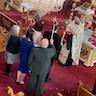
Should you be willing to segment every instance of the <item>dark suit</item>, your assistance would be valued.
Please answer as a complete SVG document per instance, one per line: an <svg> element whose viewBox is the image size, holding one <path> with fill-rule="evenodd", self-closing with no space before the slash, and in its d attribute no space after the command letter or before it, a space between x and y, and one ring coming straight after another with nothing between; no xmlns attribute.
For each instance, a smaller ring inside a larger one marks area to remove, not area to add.
<svg viewBox="0 0 96 96"><path fill-rule="evenodd" d="M30 92L35 86L36 90L36 96L40 96L40 94L42 90L43 84L45 80L46 76L46 74L48 74L51 64L51 59L55 54L56 53L55 48L51 47L53 48L33 48L31 51L29 58L29 67L32 72L30 78L28 89Z"/></svg>

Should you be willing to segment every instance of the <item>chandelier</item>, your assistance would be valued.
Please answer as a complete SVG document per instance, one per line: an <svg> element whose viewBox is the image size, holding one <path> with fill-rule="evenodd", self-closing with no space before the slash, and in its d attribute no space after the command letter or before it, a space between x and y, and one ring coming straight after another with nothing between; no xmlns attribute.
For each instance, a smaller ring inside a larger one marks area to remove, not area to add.
<svg viewBox="0 0 96 96"><path fill-rule="evenodd" d="M52 12L56 12L60 11L63 7L64 1L66 0L31 0L31 3L27 4L26 4L28 8L32 10L36 10L40 16L41 17L47 14L48 13ZM27 1L27 3L28 3L28 2Z"/></svg>

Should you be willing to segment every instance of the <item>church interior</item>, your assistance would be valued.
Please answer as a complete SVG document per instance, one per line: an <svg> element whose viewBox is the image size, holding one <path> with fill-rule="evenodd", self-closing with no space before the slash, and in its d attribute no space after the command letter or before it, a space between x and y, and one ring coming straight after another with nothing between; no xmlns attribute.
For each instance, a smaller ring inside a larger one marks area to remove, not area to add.
<svg viewBox="0 0 96 96"><path fill-rule="evenodd" d="M42 35L43 33L52 31L50 39L54 39L53 43L57 40L56 44L59 42L56 38L54 41L55 28L56 27L58 31L58 37L60 37L60 43L59 45L60 49L58 53L58 57L54 60L52 65L51 66L49 75L48 80L44 82L42 91L40 96L96 96L96 0L0 0L0 96L36 96L38 95L34 95L35 91L34 89L31 94L27 95L26 91L27 91L28 86L30 78L30 72L27 72L23 83L21 84L17 84L16 80L17 76L17 72L19 67L20 60L19 60L14 64L12 64L12 74L5 74L6 61L5 57L6 51L6 47L9 41L8 41L10 37L9 36L13 25L18 25L20 28L19 38L24 38L25 35L30 28L35 30L35 27L36 23L41 22L43 27L42 31ZM79 24L75 25L74 25L73 21L75 21L75 20L79 21ZM12 59L11 55L7 55L11 58L10 60ZM70 61L72 58L72 62L68 61L68 57ZM37 45L35 47L34 39L33 41L35 48ZM67 49L65 49L65 44L67 47ZM41 74L46 73L45 71ZM13 45L11 49L14 47ZM69 43L71 42L72 44ZM57 44L56 47L57 49Z"/></svg>

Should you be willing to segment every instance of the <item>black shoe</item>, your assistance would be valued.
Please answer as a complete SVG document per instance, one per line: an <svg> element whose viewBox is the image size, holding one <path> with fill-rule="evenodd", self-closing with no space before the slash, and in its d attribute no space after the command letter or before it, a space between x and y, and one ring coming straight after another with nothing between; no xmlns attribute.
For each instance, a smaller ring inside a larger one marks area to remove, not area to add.
<svg viewBox="0 0 96 96"><path fill-rule="evenodd" d="M19 82L15 81L16 84L19 85Z"/></svg>
<svg viewBox="0 0 96 96"><path fill-rule="evenodd" d="M16 84L19 85L24 85L24 81L20 82L15 81ZM23 82L23 83L22 84L22 82Z"/></svg>
<svg viewBox="0 0 96 96"><path fill-rule="evenodd" d="M5 72L5 75L10 76L12 75L11 71L10 73Z"/></svg>

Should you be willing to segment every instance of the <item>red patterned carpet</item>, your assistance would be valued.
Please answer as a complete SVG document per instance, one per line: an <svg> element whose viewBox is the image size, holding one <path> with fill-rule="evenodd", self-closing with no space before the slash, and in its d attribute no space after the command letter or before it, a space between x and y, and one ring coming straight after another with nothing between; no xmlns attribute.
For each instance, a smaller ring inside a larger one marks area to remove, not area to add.
<svg viewBox="0 0 96 96"><path fill-rule="evenodd" d="M80 64L79 66L72 66L68 68L65 67L60 64L56 61L57 62L54 62L50 75L50 78L51 80L44 84L44 90L42 94L42 96L56 96L57 92L61 92L64 96L76 96L77 87L78 80L82 80L83 81L85 86L90 90L92 90L94 83L94 82L96 79L96 66L95 66L91 68L90 67L86 67ZM6 93L6 87L9 86L14 87L12 88L16 91L15 92L21 91L19 90L26 91L27 87L27 83L28 83L29 76L27 76L25 80L25 84L21 86L20 85L16 85L15 83L16 77L16 72L18 68L18 64L14 64L13 67L13 75L9 77L4 75L4 58L3 53L0 53L0 96L7 96Z"/></svg>
<svg viewBox="0 0 96 96"><path fill-rule="evenodd" d="M86 87L88 87L89 90L92 90L94 83L94 82L96 79L96 66L92 67L93 68L87 67L86 67L81 64L78 66L72 66L68 68L65 67L60 64L57 61L53 63L52 69L50 75L51 80L48 82L44 84L44 90L42 94L44 96L56 96L57 92L61 92L64 96L76 96L77 86L77 84L78 80L82 80L84 83ZM6 93L6 87L9 86L14 87L12 88L16 91L15 92L21 91L19 90L25 91L27 89L27 85L29 77L28 75L25 80L25 84L23 86L17 85L15 84L16 76L16 72L18 68L18 64L14 64L13 67L13 75L10 77L4 75L4 53L0 53L0 96L7 96ZM53 17L51 16L56 16L58 17L60 22L61 22L60 25L58 26L61 26L62 25L63 27L63 22L60 21L63 19L66 19L64 14L61 10L61 12L57 14L56 13L52 13L51 15L44 16L43 19L45 24L44 26L44 30L50 30L50 26L51 22L50 19ZM17 17L16 15L15 17L16 13L12 12L8 15L12 16L11 15L16 19L16 18L21 16L20 15L19 13ZM60 29L59 35L60 33L60 36L63 31L64 30L60 27L60 28L59 31Z"/></svg>

